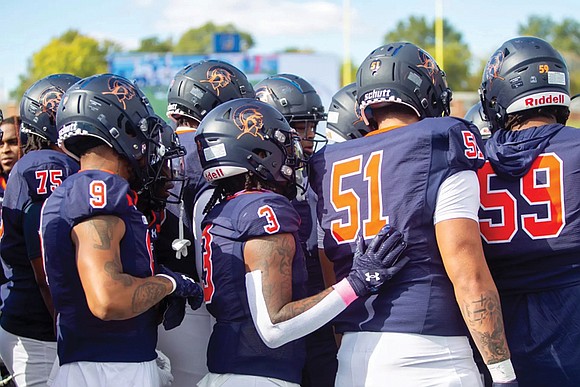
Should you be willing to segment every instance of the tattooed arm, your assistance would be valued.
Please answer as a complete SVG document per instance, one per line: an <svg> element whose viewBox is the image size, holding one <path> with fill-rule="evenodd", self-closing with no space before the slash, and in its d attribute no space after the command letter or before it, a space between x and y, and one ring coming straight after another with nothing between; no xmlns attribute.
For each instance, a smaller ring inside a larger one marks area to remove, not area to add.
<svg viewBox="0 0 580 387"><path fill-rule="evenodd" d="M134 317L148 310L172 291L172 282L164 277L154 277L140 278L124 273L120 257L120 242L125 233L125 224L120 218L113 216L95 216L80 223L73 228L71 235L76 248L77 265L80 278L90 310L97 317L103 320L122 320Z"/></svg>
<svg viewBox="0 0 580 387"><path fill-rule="evenodd" d="M261 270L262 292L270 318L273 324L285 321L302 313L316 304L333 290L331 287L316 295L300 300L292 302L292 263L295 253L295 242L292 234L278 234L254 239L246 243L244 249L244 258L248 272Z"/></svg>
<svg viewBox="0 0 580 387"><path fill-rule="evenodd" d="M510 354L505 336L501 307L498 293L484 258L478 224L476 221L464 218L447 220L437 223L435 227L437 241L447 273L454 287L456 299L468 329L486 364L492 364L501 362L510 358Z"/></svg>

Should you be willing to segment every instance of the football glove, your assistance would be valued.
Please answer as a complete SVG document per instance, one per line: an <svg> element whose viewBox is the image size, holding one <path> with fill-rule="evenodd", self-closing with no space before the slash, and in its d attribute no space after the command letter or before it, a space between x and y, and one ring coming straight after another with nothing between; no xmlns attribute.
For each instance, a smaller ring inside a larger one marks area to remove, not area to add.
<svg viewBox="0 0 580 387"><path fill-rule="evenodd" d="M403 234L386 224L373 239L366 250L364 250L364 238L359 234L356 243L356 248L350 273L346 278L359 298L360 297L377 292L384 283L389 280L409 261L408 257L401 257L407 245L403 238Z"/></svg>
<svg viewBox="0 0 580 387"><path fill-rule="evenodd" d="M156 276L161 276L166 278L170 280L173 284L173 289L170 294L180 297L187 298L192 297L196 299L200 297L203 301L203 290L200 285L196 283L193 279L186 275L181 273L174 272L161 264L157 267L157 272Z"/></svg>
<svg viewBox="0 0 580 387"><path fill-rule="evenodd" d="M163 327L167 331L177 327L181 324L185 316L185 307L186 299L181 297L173 296L167 296L162 302L164 309L162 320Z"/></svg>

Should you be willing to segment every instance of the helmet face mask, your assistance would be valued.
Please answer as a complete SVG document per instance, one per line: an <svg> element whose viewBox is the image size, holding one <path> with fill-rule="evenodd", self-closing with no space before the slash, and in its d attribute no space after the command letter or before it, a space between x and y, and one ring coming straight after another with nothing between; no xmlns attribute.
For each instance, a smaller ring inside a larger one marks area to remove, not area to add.
<svg viewBox="0 0 580 387"><path fill-rule="evenodd" d="M68 154L78 160L85 151L95 146L104 144L114 149L118 154L129 162L133 175L130 182L131 188L140 193L151 188L155 180L159 177L164 164L184 150L175 149L179 144L169 145L163 142L163 134L167 126L160 117L155 114L146 97L133 83L122 77L111 74L101 74L86 78L77 83L66 92L57 112L57 125L59 129L59 146Z"/></svg>
<svg viewBox="0 0 580 387"><path fill-rule="evenodd" d="M206 114L218 105L224 102L237 98L255 98L254 89L244 73L231 64L218 60L203 60L191 64L179 71L174 77L168 91L168 100L167 117L175 121L182 115L198 122L202 120Z"/></svg>
<svg viewBox="0 0 580 387"><path fill-rule="evenodd" d="M81 79L71 74L53 74L41 79L36 82L26 90L20 103L21 126L20 131L22 145L26 143L28 135L36 135L53 144L56 144L58 136L56 125L56 113L63 94L75 83Z"/></svg>
<svg viewBox="0 0 580 387"><path fill-rule="evenodd" d="M545 106L560 106L567 108L570 104L570 83L568 70L565 62L561 55L548 43L541 39L533 37L519 37L507 41L490 57L483 74L481 87L479 91L484 113L489 121L491 130L494 131L505 127L508 115L527 110ZM566 118L558 117L558 122L565 123Z"/></svg>
<svg viewBox="0 0 580 387"><path fill-rule="evenodd" d="M202 121L195 137L205 178L209 182L214 184L222 179L249 172L287 196L292 197L296 195L296 172L305 168L305 161L301 153L300 139L281 114L274 108L260 101L245 98L230 101L218 106Z"/></svg>
<svg viewBox="0 0 580 387"><path fill-rule="evenodd" d="M398 42L379 47L369 54L357 71L357 97L362 117L368 125L374 123L369 110L393 103L405 105L414 111L420 119L428 117L437 117L450 114L451 91L448 87L445 74L429 54L414 44L403 42Z"/></svg>

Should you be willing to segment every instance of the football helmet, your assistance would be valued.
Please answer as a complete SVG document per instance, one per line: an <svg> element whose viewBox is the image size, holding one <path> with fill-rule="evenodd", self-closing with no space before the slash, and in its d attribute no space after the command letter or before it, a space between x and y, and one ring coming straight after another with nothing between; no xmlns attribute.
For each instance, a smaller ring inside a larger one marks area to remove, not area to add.
<svg viewBox="0 0 580 387"><path fill-rule="evenodd" d="M371 108L384 106L390 103L396 103L405 105L411 108L417 115L421 119L428 117L436 117L450 114L450 103L452 94L447 84L445 73L439 67L433 58L425 51L412 43L404 42L398 42L381 46L373 51L364 59L357 72L357 95L359 107L365 123L374 122Z"/></svg>
<svg viewBox="0 0 580 387"><path fill-rule="evenodd" d="M481 87L479 91L484 113L489 121L491 130L494 131L504 127L508 114L544 106L562 106L566 108L570 106L570 81L567 66L563 58L548 42L536 37L517 37L502 44L489 59L483 74ZM564 108L556 117L558 122L564 124L568 118L569 110Z"/></svg>
<svg viewBox="0 0 580 387"><path fill-rule="evenodd" d="M195 138L205 179L211 184L228 177L250 172L254 174L260 179L284 190L288 197L296 196L296 185L301 183L296 181L296 171L305 169L305 161L301 151L300 138L284 118L281 113L271 106L258 100L244 98L230 101L218 106L207 115L198 128Z"/></svg>
<svg viewBox="0 0 580 387"><path fill-rule="evenodd" d="M289 123L300 120L319 122L326 119L321 99L317 92L310 83L303 78L292 74L279 74L270 76L258 83L255 87L257 99L266 103L276 108L286 119Z"/></svg>
<svg viewBox="0 0 580 387"><path fill-rule="evenodd" d="M333 97L327 114L326 135L329 141L340 142L351 139L359 138L365 136L369 131L361 116L356 99L356 83L351 83L340 89Z"/></svg>
<svg viewBox="0 0 580 387"><path fill-rule="evenodd" d="M63 95L67 89L81 79L71 74L53 74L39 80L27 89L22 98L20 104L21 128L20 127L21 144L26 144L27 135L36 135L53 144L57 143L58 135L56 125L56 115L57 109Z"/></svg>
<svg viewBox="0 0 580 387"><path fill-rule="evenodd" d="M186 152L178 143L172 143L166 139L174 137L168 132L172 129L159 117L155 114L147 98L139 88L127 79L113 74L99 74L84 79L78 82L65 93L57 111L56 122L59 129L59 146L68 154L78 160L85 151L95 146L105 144L111 147L130 163L134 177L130 182L131 188L140 193L151 188L168 160Z"/></svg>
<svg viewBox="0 0 580 387"><path fill-rule="evenodd" d="M465 120L470 122L474 124L478 128L483 139L487 139L492 135L491 131L489 127L489 123L485 117L485 116L481 102L478 102L472 106L467 112L464 117Z"/></svg>
<svg viewBox="0 0 580 387"><path fill-rule="evenodd" d="M175 121L178 116L185 116L200 122L207 113L221 103L238 98L255 98L254 89L244 73L231 64L218 60L202 60L189 65L184 68L177 73L171 83L168 92L168 101L167 116Z"/></svg>

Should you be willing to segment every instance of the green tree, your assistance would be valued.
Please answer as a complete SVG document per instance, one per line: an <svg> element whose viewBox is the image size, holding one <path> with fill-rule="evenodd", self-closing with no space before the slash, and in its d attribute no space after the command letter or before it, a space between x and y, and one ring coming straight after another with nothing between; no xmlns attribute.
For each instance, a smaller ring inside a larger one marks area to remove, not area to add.
<svg viewBox="0 0 580 387"><path fill-rule="evenodd" d="M187 31L183 34L174 46L173 52L177 54L208 54L212 53L213 45L213 33L239 33L243 41L241 49L246 50L254 46L254 41L252 37L249 33L240 31L232 24L228 24L219 26L211 22L209 22L198 28L194 28Z"/></svg>
<svg viewBox="0 0 580 387"><path fill-rule="evenodd" d="M444 70L447 75L447 80L451 89L455 91L465 90L469 90L470 82L469 64L471 59L471 53L467 44L463 42L462 34L456 30L447 20L443 20L444 62ZM407 41L417 45L433 55L435 52L435 22L428 23L425 17L412 16L407 20L403 21L399 21L394 29L386 34L384 38L385 43L401 41Z"/></svg>
<svg viewBox="0 0 580 387"><path fill-rule="evenodd" d="M68 73L76 75L80 77L86 77L94 74L106 72L107 68L106 54L110 51L118 50L118 46L110 41L100 43L96 40L88 36L80 34L77 30L69 30L59 37L53 39L46 45L33 55L28 65L27 74L19 76L20 81L19 85L15 90L11 92L11 97L18 101L29 86L36 81L48 75L56 73Z"/></svg>
<svg viewBox="0 0 580 387"><path fill-rule="evenodd" d="M571 94L580 93L580 24L576 19L566 18L559 23L555 22L552 18L534 15L529 17L525 23L518 26L518 31L519 35L535 36L543 39L547 41L562 54L566 61L570 75L571 85Z"/></svg>
<svg viewBox="0 0 580 387"><path fill-rule="evenodd" d="M162 41L157 37L150 37L140 40L140 47L135 52L157 52L162 53L171 52L173 49L173 44L171 38Z"/></svg>

